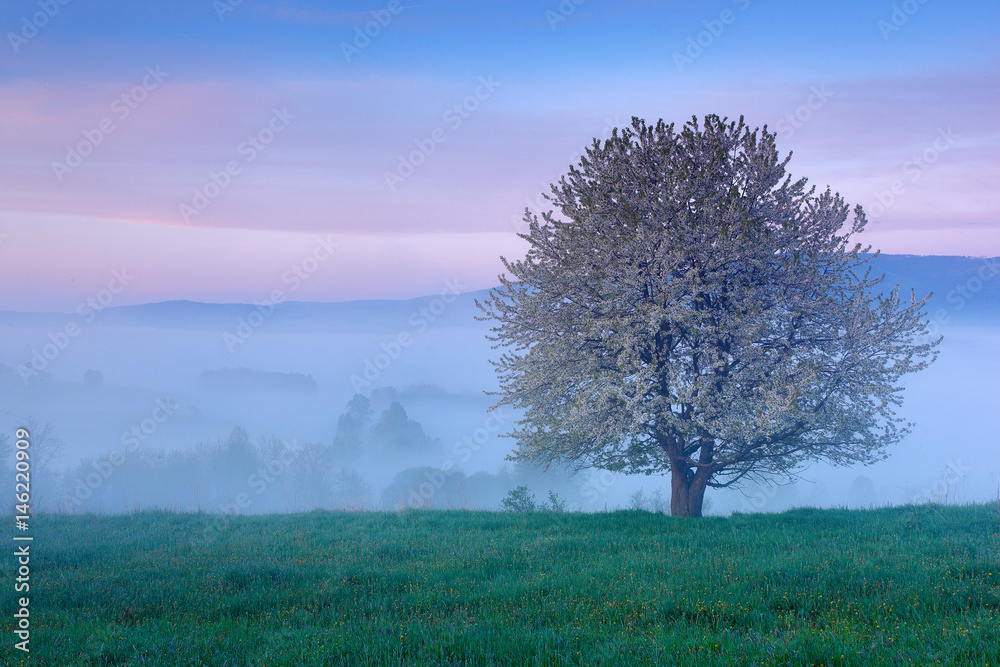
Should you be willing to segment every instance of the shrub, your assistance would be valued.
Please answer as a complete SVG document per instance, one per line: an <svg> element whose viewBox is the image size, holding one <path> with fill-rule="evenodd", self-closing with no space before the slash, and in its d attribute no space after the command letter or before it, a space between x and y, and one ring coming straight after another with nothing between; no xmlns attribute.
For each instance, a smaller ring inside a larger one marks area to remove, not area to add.
<svg viewBox="0 0 1000 667"><path fill-rule="evenodd" d="M534 497L530 492L527 486L521 485L508 492L507 497L502 500L501 509L513 512L525 512L537 510L537 506Z"/></svg>
<svg viewBox="0 0 1000 667"><path fill-rule="evenodd" d="M649 510L648 503L643 489L641 488L631 494L630 495L630 509L647 511Z"/></svg>
<svg viewBox="0 0 1000 667"><path fill-rule="evenodd" d="M555 512L561 512L565 511L565 500L559 498L558 495L550 490L548 494L549 502L548 509Z"/></svg>

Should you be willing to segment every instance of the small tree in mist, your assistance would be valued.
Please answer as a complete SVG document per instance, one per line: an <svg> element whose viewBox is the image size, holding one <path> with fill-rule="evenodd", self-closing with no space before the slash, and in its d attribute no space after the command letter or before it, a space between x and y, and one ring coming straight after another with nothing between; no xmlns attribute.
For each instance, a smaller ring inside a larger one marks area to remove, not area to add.
<svg viewBox="0 0 1000 667"><path fill-rule="evenodd" d="M375 451L384 459L396 459L413 460L437 453L440 449L440 442L428 436L418 422L410 418L401 404L394 400L382 413L379 419L370 429L369 440Z"/></svg>
<svg viewBox="0 0 1000 667"><path fill-rule="evenodd" d="M349 464L355 462L362 456L367 440L372 418L371 401L365 396L361 394L355 394L348 403L346 411L338 417L337 430L333 440L333 454L339 464Z"/></svg>
<svg viewBox="0 0 1000 667"><path fill-rule="evenodd" d="M566 501L558 496L558 494L550 490L548 493L549 502L545 509L556 512L564 512L566 508Z"/></svg>
<svg viewBox="0 0 1000 667"><path fill-rule="evenodd" d="M603 143L596 141L547 196L562 216L526 214L528 253L520 262L502 258L508 274L480 307L495 324L491 338L504 352L495 364L501 385L497 407L507 404L526 412L510 434L519 441L515 457L550 462L568 458L580 465L630 473L671 473L671 514L700 517L706 487L727 487L772 476L790 476L806 461L824 459L840 465L885 459L885 448L903 438L910 428L893 410L902 403L900 377L926 367L936 357L922 310L928 297L902 302L896 288L887 296L873 294L881 279L869 275L867 249L850 240L865 228L866 218L859 205L848 224L849 205L829 190L819 193L787 175L772 132L747 129L744 123L709 116L689 122L679 132L662 121L650 126L638 119Z"/></svg>
<svg viewBox="0 0 1000 667"><path fill-rule="evenodd" d="M872 479L863 475L859 475L854 480L848 492L848 500L851 506L856 507L868 507L875 504L877 496L876 489Z"/></svg>
<svg viewBox="0 0 1000 667"><path fill-rule="evenodd" d="M537 510L537 505L534 497L530 492L527 486L521 485L510 491L507 496L501 503L501 508L506 511L517 512L525 512Z"/></svg>

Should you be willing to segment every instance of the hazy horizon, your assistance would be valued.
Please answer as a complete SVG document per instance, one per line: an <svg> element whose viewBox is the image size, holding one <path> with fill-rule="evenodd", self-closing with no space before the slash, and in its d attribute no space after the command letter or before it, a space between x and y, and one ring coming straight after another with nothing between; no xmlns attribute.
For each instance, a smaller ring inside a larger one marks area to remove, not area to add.
<svg viewBox="0 0 1000 667"><path fill-rule="evenodd" d="M245 428L252 442L273 437L296 443L329 446L338 434L338 420L353 395L377 396L372 419L377 421L391 401L385 393L391 386L405 411L439 447L409 460L361 459L345 467L361 475L376 500L398 474L419 464L437 469L449 462L466 474L502 475L514 441L502 437L515 413L503 413L505 424L490 423L492 398L483 392L497 389L485 322L477 322L474 300L486 294L480 291L428 295L417 299L279 303L274 307L175 301L63 313L0 313L0 396L5 400L0 426L11 430L30 416L49 424L67 446L57 464L69 476L60 483L72 485L87 477L168 399L175 407L134 452L137 461L226 442L237 426ZM900 503L922 495L939 499L988 500L1000 479L1000 459L994 434L1000 432L1000 416L991 407L1000 385L1000 260L882 255L874 268L887 275L887 284L936 293L927 306L932 333L945 335L939 362L906 382L902 416L917 423L913 434L876 465L835 468L819 462L805 467L798 485L769 488L752 485L745 492L712 492L713 512L775 510L799 504L826 506L862 503ZM540 491L555 489L579 509L627 507L634 491L670 490L667 477L620 476L590 471L571 479L559 473L522 478ZM190 469L190 481L177 480L176 501L182 508L200 478ZM502 486L512 487L518 477L489 480L489 506L495 506ZM104 509L126 508L116 496ZM71 323L80 329L74 336L66 333ZM116 472L119 485L130 476Z"/></svg>

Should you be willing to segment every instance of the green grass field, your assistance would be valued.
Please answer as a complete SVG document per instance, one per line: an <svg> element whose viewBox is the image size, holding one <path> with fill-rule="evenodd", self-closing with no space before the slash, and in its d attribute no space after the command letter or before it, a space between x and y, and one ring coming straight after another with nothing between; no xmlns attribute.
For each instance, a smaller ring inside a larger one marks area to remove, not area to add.
<svg viewBox="0 0 1000 667"><path fill-rule="evenodd" d="M67 665L847 665L1000 665L1000 514L995 504L958 507L927 506L869 510L796 510L777 515L739 515L691 520L631 511L591 514L422 511L215 517L156 511L117 516L37 516L31 566L31 655L13 649L15 596L12 582L3 598L4 664ZM5 548L2 565L11 583L16 575L12 548Z"/></svg>

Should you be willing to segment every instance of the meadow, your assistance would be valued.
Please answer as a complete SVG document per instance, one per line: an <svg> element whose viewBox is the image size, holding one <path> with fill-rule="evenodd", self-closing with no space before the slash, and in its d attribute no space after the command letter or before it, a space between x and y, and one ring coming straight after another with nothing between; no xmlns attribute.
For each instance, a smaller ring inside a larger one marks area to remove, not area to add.
<svg viewBox="0 0 1000 667"><path fill-rule="evenodd" d="M599 513L428 511L229 516L148 511L122 515L40 515L35 518L31 579L31 655L13 649L14 585L3 595L4 665L207 665L211 666L366 665L1000 665L1000 511L993 505L915 506L862 510L794 510L783 513L683 519L637 511ZM0 563L11 582L16 568L12 548L5 548Z"/></svg>

